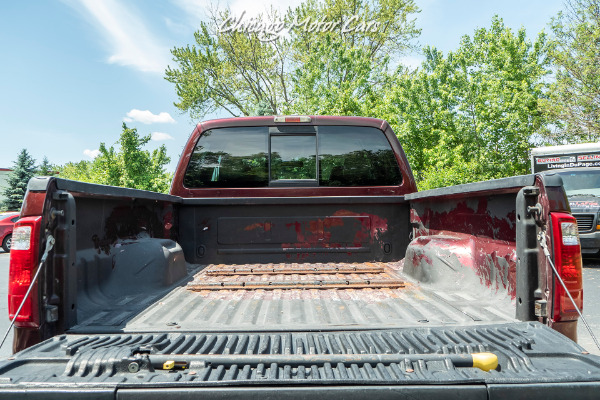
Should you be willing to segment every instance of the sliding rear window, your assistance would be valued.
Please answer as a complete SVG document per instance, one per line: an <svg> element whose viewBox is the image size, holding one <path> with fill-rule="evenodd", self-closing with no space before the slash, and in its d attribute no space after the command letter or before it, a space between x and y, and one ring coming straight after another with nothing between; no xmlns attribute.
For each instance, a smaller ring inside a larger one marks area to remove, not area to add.
<svg viewBox="0 0 600 400"><path fill-rule="evenodd" d="M214 129L204 132L198 142L190 160L184 179L184 186L192 188L216 188L263 187L268 186L268 158L267 137L264 127L243 127L239 128Z"/></svg>
<svg viewBox="0 0 600 400"><path fill-rule="evenodd" d="M389 186L401 184L402 179L396 159L389 143L383 132L376 128L349 126L321 126L319 130L319 186Z"/></svg>
<svg viewBox="0 0 600 400"><path fill-rule="evenodd" d="M212 129L202 134L193 152L184 179L184 185L189 188L243 188L277 186L391 186L401 184L402 177L390 144L382 131L377 128L349 126L334 126L302 127L286 126L282 127L248 127Z"/></svg>

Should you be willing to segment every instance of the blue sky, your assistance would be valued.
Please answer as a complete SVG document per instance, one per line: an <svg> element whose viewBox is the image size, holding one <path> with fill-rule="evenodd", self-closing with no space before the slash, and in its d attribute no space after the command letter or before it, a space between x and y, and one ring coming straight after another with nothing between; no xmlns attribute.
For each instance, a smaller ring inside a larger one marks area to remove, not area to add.
<svg viewBox="0 0 600 400"><path fill-rule="evenodd" d="M165 143L172 160L168 170L174 170L181 151L195 124L186 114L181 114L173 104L177 99L173 85L164 80L164 69L171 62L169 49L193 43L193 34L206 14L210 0L172 0L168 1L76 0L52 1L0 1L0 48L2 52L0 67L0 167L11 167L20 148L26 148L38 162L46 155L55 164L91 158L101 142L111 145L118 139L123 121L143 134L153 134L152 149ZM418 43L433 45L445 52L456 49L462 36L473 32L476 28L489 26L493 15L497 14L513 29L525 27L530 38L546 27L550 18L563 8L563 2L554 0L504 1L466 0L415 0L422 12L416 16L418 26L423 29ZM249 3L242 0L233 0L228 2L220 1L221 8L229 3L234 13L245 11L252 14L271 5L270 0L256 0ZM415 66L420 58L415 54L406 56L402 61ZM278 7L299 5L299 0L276 1ZM225 111L210 117L226 117Z"/></svg>

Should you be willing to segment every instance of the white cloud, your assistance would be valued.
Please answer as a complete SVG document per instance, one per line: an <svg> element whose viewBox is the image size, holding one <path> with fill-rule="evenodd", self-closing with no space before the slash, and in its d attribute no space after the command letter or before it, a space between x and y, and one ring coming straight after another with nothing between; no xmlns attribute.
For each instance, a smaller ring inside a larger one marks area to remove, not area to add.
<svg viewBox="0 0 600 400"><path fill-rule="evenodd" d="M160 132L152 132L151 135L151 140L156 141L160 141L171 140L175 139L172 136L166 133Z"/></svg>
<svg viewBox="0 0 600 400"><path fill-rule="evenodd" d="M129 111L123 119L124 122L130 122L137 121L145 124L160 123L175 123L176 121L171 117L169 113L165 112L161 112L158 114L154 114L148 110L143 110L133 109Z"/></svg>
<svg viewBox="0 0 600 400"><path fill-rule="evenodd" d="M140 17L139 12L114 0L79 0L81 1L65 0L67 4L77 9L96 26L102 36L102 42L107 44L110 55L107 62L130 67L144 72L163 73L170 59L170 55L168 47L161 45L157 37L149 31Z"/></svg>
<svg viewBox="0 0 600 400"><path fill-rule="evenodd" d="M92 159L95 159L100 153L101 152L97 149L93 150L87 149L86 148L83 152L84 155Z"/></svg>

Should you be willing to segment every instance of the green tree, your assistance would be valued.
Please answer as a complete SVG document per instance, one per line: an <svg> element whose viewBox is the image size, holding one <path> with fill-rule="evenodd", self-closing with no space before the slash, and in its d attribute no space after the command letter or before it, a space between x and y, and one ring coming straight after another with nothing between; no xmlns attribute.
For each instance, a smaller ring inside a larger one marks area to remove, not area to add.
<svg viewBox="0 0 600 400"><path fill-rule="evenodd" d="M419 187L423 189L528 173L528 154L533 140L546 133L555 121L542 111L541 103L547 96L549 67L549 43L543 31L535 40L528 40L524 29L515 32L505 26L501 18L494 17L489 28L477 29L472 36L464 36L457 50L445 55L433 47L424 48L425 60L420 69L412 71L400 66L392 73L389 66L405 52L419 32L411 18L418 10L412 1L390 0L369 1L351 0L307 0L286 15L286 24L293 22L298 26L313 21L335 21L337 28L322 32L309 29L294 29L287 38L271 43L260 42L257 35L221 33L212 36L207 27L198 33L196 46L172 50L180 68L167 71L167 79L175 84L180 100L177 107L197 118L220 107L234 115L285 113L290 114L327 114L372 116L388 120L396 131L413 168ZM264 47L257 53L270 59L265 70L259 62L247 62L230 52L238 47L225 46L220 41L241 40L245 47L254 42ZM340 28L352 15L372 15L382 29L371 32L367 30L345 31ZM265 84L278 95L261 96L263 89L251 88L248 77L260 85ZM277 71L277 86L268 84L272 72ZM230 89L227 94L206 91L218 87ZM245 101L229 108L229 98ZM216 72L223 67L225 74Z"/></svg>
<svg viewBox="0 0 600 400"><path fill-rule="evenodd" d="M6 198L2 204L2 209L10 211L15 211L20 210L26 191L28 182L34 175L36 170L35 161L29 154L26 149L22 149L13 165L13 170L9 176L7 183L7 187L3 193Z"/></svg>
<svg viewBox="0 0 600 400"><path fill-rule="evenodd" d="M45 155L42 162L38 167L38 168L36 172L37 175L44 176L50 176L55 174L54 170L54 166L51 164L46 156Z"/></svg>
<svg viewBox="0 0 600 400"><path fill-rule="evenodd" d="M551 117L558 120L546 137L547 141L553 144L598 141L600 137L600 0L567 0L566 5L567 11L559 13L557 17L553 18L550 25L555 36L555 43L550 52L556 71L549 98L545 103L545 109Z"/></svg>
<svg viewBox="0 0 600 400"><path fill-rule="evenodd" d="M257 106L255 111L254 114L256 116L261 116L274 115L274 112L270 105L267 101L263 100L261 100Z"/></svg>
<svg viewBox="0 0 600 400"><path fill-rule="evenodd" d="M541 111L540 100L544 98L546 89L545 79L549 66L547 57L548 41L542 32L533 43L528 40L524 29L514 32L503 24L502 18L494 17L490 28L477 29L473 37L464 36L458 49L445 56L434 48L425 48L426 60L419 71L402 74L389 97L386 110L381 110L382 115L389 115L414 169L421 189L509 176L527 173L529 166L528 158L532 137L538 136L546 130L549 122Z"/></svg>
<svg viewBox="0 0 600 400"><path fill-rule="evenodd" d="M300 26L291 37L293 52L293 56L297 59L310 56L313 46L317 45L328 33L333 33L338 39L342 39L351 47L364 49L375 64L390 55L396 58L400 57L406 51L414 48L412 42L420 33L420 29L416 28L414 15L421 12L412 0L307 0L287 15L288 23L295 20ZM332 22L336 23L332 29L310 29L310 23L319 21Z"/></svg>
<svg viewBox="0 0 600 400"><path fill-rule="evenodd" d="M195 33L195 44L171 50L178 68L167 68L165 79L174 84L179 100L175 105L195 119L218 110L223 110L234 116L310 112L322 101L332 102L329 89L336 88L336 98L344 99L365 96L361 91L364 81L357 85L352 81L363 72L365 61L378 66L387 59L390 52L397 56L410 47L410 41L420 33L411 16L419 11L412 0L308 0L282 17L273 11L264 16L266 21L282 19L287 27L293 27L288 36L269 41L259 33L232 32L225 29L232 25L230 18L234 17L227 11L214 15L210 21L201 23L199 31ZM336 68L335 77L328 76L318 70L319 66ZM315 26L322 21L331 23L327 29ZM369 21L352 19L356 15ZM343 106L341 110L350 110L354 108ZM315 54L325 58L321 62ZM312 89L319 92L308 95ZM341 82L342 88L336 87Z"/></svg>
<svg viewBox="0 0 600 400"><path fill-rule="evenodd" d="M61 166L56 167L59 173L59 177L78 181L87 182L94 182L94 178L91 173L92 162L83 160L78 162L69 162Z"/></svg>
<svg viewBox="0 0 600 400"><path fill-rule="evenodd" d="M151 139L150 135L140 137L135 128L129 128L123 123L123 130L117 143L118 149L113 146L108 147L102 142L99 147L100 154L92 161L82 161L78 163L68 163L60 168L60 176L64 178L100 184L140 189L167 193L173 176L165 171L165 166L170 162L170 158L166 155L166 148L163 144L159 149L151 151L142 149Z"/></svg>
<svg viewBox="0 0 600 400"><path fill-rule="evenodd" d="M353 46L345 40L331 34L324 35L320 41L313 44L310 53L303 61L302 68L297 68L292 77L295 102L287 111L288 113L326 115L370 115L373 103L378 102L381 95L390 85L390 75L388 71L389 57L383 57L378 62L374 62L368 48L363 46Z"/></svg>

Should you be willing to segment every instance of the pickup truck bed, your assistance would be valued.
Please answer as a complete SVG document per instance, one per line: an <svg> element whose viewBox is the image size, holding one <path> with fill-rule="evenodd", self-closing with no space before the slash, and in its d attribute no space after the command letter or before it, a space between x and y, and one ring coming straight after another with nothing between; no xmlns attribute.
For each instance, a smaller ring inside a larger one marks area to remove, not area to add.
<svg viewBox="0 0 600 400"><path fill-rule="evenodd" d="M420 284L401 272L402 262L379 263L328 264L287 264L294 268L313 269L317 271L330 268L382 268L384 273L269 274L212 276L207 271L231 270L232 266L189 266L189 275L168 290L150 299L145 291L136 296L108 299L102 307L98 305L99 297L95 291L89 315L69 330L74 333L97 332L114 332L199 331L273 331L383 328L396 326L413 327L448 325L500 323L515 321L514 305L506 294L490 296L489 290L479 284L472 285L472 289L485 290L485 297L465 290L464 281L462 288L456 281L443 287ZM365 285L378 284L379 288L319 289L256 289L250 282L259 282L267 288L278 281L297 286L308 283L319 285L340 281L350 283L364 281ZM280 265L237 265L237 270L266 268L277 269ZM233 284L237 282L246 284L247 289L230 290L220 284ZM212 289L194 290L194 283L200 283ZM88 307L80 304L83 316ZM387 281L393 288L385 287Z"/></svg>
<svg viewBox="0 0 600 400"><path fill-rule="evenodd" d="M596 398L600 384L600 360L576 344L577 313L561 289L542 250L547 245L575 303L582 303L580 251L577 240L575 219L571 216L560 176L530 175L418 192L404 153L389 125L382 120L318 116L299 124L275 123L272 116L211 121L197 127L184 150L169 195L76 182L53 177L31 179L18 227L30 237L29 245L11 255L10 313L15 313L45 247L48 257L15 326L14 359L0 362L0 397L61 398L82 396L124 399L288 397L366 398L544 398ZM475 360L493 360L484 367Z"/></svg>

